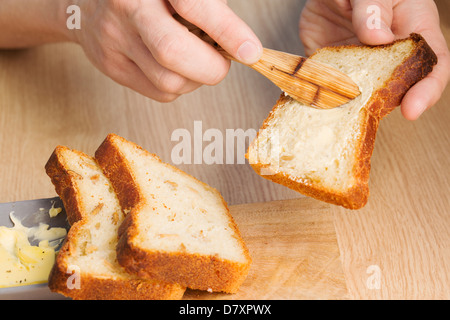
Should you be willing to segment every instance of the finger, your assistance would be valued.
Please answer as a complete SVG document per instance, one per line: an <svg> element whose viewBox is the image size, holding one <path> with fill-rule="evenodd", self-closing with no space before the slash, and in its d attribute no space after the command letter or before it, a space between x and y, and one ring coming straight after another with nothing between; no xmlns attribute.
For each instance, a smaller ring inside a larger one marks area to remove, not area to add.
<svg viewBox="0 0 450 320"><path fill-rule="evenodd" d="M411 88L404 97L401 104L401 110L404 117L409 120L417 120L422 113L437 103L441 96L450 79L450 55L445 52L441 54L437 54L438 58L438 63L430 74Z"/></svg>
<svg viewBox="0 0 450 320"><path fill-rule="evenodd" d="M248 64L256 63L261 58L262 52L262 46L259 40L250 27L233 12L223 1L211 0L168 0L173 8L184 18L197 26L208 34L212 38L226 51L242 62Z"/></svg>
<svg viewBox="0 0 450 320"><path fill-rule="evenodd" d="M145 75L153 84L156 88L163 92L178 94L183 94L191 92L201 86L201 84L193 81L185 77L162 66L157 62L148 49L138 36L130 47L127 55L142 71Z"/></svg>
<svg viewBox="0 0 450 320"><path fill-rule="evenodd" d="M142 10L134 22L143 42L157 62L164 67L181 75L195 82L210 85L218 84L226 75L230 67L230 62L222 57L213 47L200 39L189 31L172 17L167 7L158 2L152 3L152 7L148 10Z"/></svg>
<svg viewBox="0 0 450 320"><path fill-rule="evenodd" d="M412 32L418 33L425 37L429 41L433 42L433 38L439 37L442 33L440 30L439 19L439 12L433 0L410 0L397 3L394 9L394 21L391 27L397 38L406 38Z"/></svg>
<svg viewBox="0 0 450 320"><path fill-rule="evenodd" d="M398 32L402 34L407 34L413 32L421 34L435 53L438 60L432 71L426 78L419 82L410 89L402 100L401 109L402 113L406 119L413 120L418 119L423 112L437 103L441 96L450 79L450 53L445 39L440 28L439 15L436 5L433 1L414 0L409 2L409 4L401 3L396 7L396 15L400 20L396 23Z"/></svg>
<svg viewBox="0 0 450 320"><path fill-rule="evenodd" d="M171 102L180 96L177 94L164 92L155 87L154 85L134 62L122 55L117 54L114 58L111 58L111 62L105 67L99 69L101 70L117 83L127 87L145 96L161 102Z"/></svg>
<svg viewBox="0 0 450 320"><path fill-rule="evenodd" d="M362 43L369 45L377 45L389 43L395 40L395 37L391 29L393 17L393 7L392 0L351 0L352 10L352 21L355 32Z"/></svg>

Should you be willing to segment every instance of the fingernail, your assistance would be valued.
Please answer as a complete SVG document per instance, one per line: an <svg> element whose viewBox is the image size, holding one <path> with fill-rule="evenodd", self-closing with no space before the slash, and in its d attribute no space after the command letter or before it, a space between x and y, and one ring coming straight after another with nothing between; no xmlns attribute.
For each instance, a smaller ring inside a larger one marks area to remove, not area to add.
<svg viewBox="0 0 450 320"><path fill-rule="evenodd" d="M237 58L241 61L246 64L253 64L257 62L260 58L261 54L261 50L260 49L254 42L250 41L245 41L239 48L237 52Z"/></svg>
<svg viewBox="0 0 450 320"><path fill-rule="evenodd" d="M425 104L421 105L421 106L416 108L416 118L419 118L428 108L429 107Z"/></svg>
<svg viewBox="0 0 450 320"><path fill-rule="evenodd" d="M385 22L381 21L380 28L381 26L381 29L390 35L394 35L391 29Z"/></svg>
<svg viewBox="0 0 450 320"><path fill-rule="evenodd" d="M417 99L411 103L407 105L402 104L402 108L406 110L407 112L407 118L411 120L417 120L428 108L428 106L429 102L425 99Z"/></svg>

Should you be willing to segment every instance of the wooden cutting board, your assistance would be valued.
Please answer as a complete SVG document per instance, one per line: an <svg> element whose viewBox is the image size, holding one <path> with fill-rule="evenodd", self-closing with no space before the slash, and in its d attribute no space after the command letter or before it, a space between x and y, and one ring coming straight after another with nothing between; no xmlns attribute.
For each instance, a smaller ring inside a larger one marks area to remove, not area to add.
<svg viewBox="0 0 450 320"><path fill-rule="evenodd" d="M238 292L234 294L211 293L197 290L187 290L183 298L189 300L215 299L228 300L232 299L259 300L336 299L348 299L346 284L341 261L333 219L334 206L308 198L301 198L293 200L283 200L261 203L235 205L230 207L231 212L249 249L253 262L248 276ZM39 285L18 287L0 291L0 299L56 299L65 298L61 295L51 295L46 284ZM1 211L8 213L15 210L26 216L36 208L44 207L48 209L52 204L51 199L36 200L27 202L19 207L10 207L7 203ZM29 202L30 210L25 208Z"/></svg>
<svg viewBox="0 0 450 320"><path fill-rule="evenodd" d="M253 262L248 276L237 294L212 294L205 292L193 290L187 290L183 299L253 299L257 300L268 299L282 300L295 299L348 299L346 284L340 257L336 234L333 221L332 206L309 198L293 199L259 203L230 206L231 212L249 249Z"/></svg>

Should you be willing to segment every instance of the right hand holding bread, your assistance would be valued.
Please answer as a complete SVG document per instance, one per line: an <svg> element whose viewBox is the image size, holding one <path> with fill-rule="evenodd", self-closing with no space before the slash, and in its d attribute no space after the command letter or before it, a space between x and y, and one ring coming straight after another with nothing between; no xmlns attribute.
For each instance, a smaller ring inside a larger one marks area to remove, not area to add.
<svg viewBox="0 0 450 320"><path fill-rule="evenodd" d="M402 100L401 109L405 118L409 120L416 120L426 110L437 103L450 79L450 53L439 25L439 15L436 5L433 0L406 0L402 1L382 0L308 0L302 12L299 25L300 37L305 47L306 54L312 54L316 49L327 46L355 43L361 43L369 45L377 45L386 44L398 39L405 38L411 33L418 33L422 35L438 57L438 63L430 74L411 88ZM380 28L367 27L368 18L375 13L368 6L375 6L379 8Z"/></svg>

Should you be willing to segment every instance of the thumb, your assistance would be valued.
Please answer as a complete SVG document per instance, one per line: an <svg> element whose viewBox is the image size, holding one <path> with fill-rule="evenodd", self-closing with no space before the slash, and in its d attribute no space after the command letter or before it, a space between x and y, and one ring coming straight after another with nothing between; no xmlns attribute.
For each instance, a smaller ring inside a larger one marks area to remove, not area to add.
<svg viewBox="0 0 450 320"><path fill-rule="evenodd" d="M369 45L377 45L389 43L395 40L395 37L391 29L393 15L392 0L351 0L352 10L352 21L353 27L358 38L363 43Z"/></svg>

